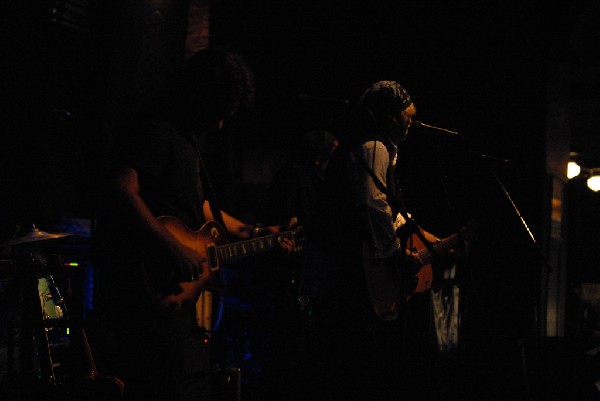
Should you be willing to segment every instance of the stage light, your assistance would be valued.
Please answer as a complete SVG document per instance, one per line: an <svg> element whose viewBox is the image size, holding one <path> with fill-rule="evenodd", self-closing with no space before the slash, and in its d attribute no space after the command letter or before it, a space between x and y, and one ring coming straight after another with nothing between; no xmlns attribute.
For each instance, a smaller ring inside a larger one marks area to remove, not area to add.
<svg viewBox="0 0 600 401"><path fill-rule="evenodd" d="M582 153L572 152L570 154L570 160L567 166L567 179L575 181L582 181L585 179L587 183L587 187L591 190L596 192L600 191L600 166L600 157Z"/></svg>
<svg viewBox="0 0 600 401"><path fill-rule="evenodd" d="M581 168L576 162L572 161L571 160L568 164L567 169L567 177L568 179L572 179L578 176L581 172Z"/></svg>
<svg viewBox="0 0 600 401"><path fill-rule="evenodd" d="M596 173L592 173L592 175L588 178L587 183L588 188L596 192L600 190L600 171L596 171Z"/></svg>

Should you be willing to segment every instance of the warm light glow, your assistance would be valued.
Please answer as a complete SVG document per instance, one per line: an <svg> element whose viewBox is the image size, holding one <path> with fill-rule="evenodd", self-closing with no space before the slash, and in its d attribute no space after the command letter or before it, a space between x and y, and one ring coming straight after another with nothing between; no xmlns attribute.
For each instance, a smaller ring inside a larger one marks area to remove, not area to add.
<svg viewBox="0 0 600 401"><path fill-rule="evenodd" d="M568 179L571 179L577 176L581 173L581 167L575 162L572 161L568 163L567 174Z"/></svg>
<svg viewBox="0 0 600 401"><path fill-rule="evenodd" d="M595 175L588 178L587 183L588 188L596 192L600 190L600 175Z"/></svg>

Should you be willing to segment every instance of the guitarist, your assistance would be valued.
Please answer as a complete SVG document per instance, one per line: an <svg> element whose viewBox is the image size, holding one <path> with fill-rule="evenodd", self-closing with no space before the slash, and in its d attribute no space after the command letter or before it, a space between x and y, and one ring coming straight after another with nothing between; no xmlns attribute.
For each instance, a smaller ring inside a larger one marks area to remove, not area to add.
<svg viewBox="0 0 600 401"><path fill-rule="evenodd" d="M210 286L216 277L207 270L206 257L180 242L157 218L161 216L174 216L191 230L198 230L206 221L215 220L235 239L250 238L255 228L220 209L203 156L218 154L219 149L207 148L206 144L222 129L225 120L250 101L253 93L252 73L239 55L213 48L200 51L190 57L169 88L136 115L110 151L113 157L97 216L97 226L94 233L96 264L99 274L97 307L104 345L101 352L105 365L125 383L124 398L128 400L199 400L208 398L207 381L198 381L203 372L186 376L186 349L191 337L194 322L193 309L182 316L169 316L156 309L148 297L147 276L160 277L161 290L170 291L179 282L200 281L203 286ZM292 250L293 241L282 239L282 249ZM282 225L265 228L272 232L281 231Z"/></svg>
<svg viewBox="0 0 600 401"><path fill-rule="evenodd" d="M357 150L352 154L355 158L354 171L357 181L357 204L364 219L365 232L363 258L371 268L365 268L367 282L381 285L369 293L375 311L384 320L392 320L398 315L394 305L404 302L405 293L411 290L409 282L395 280L386 266L403 264L401 273L404 277L412 275L411 258L416 258L410 252L409 238L415 234L427 245L436 243L439 239L416 224L404 206L396 177L396 164L399 144L407 139L412 121L417 111L408 92L398 83L393 81L381 81L372 85L362 96L360 105L372 122L372 129L366 129L366 135L359 135ZM419 265L421 261L413 260L415 265Z"/></svg>
<svg viewBox="0 0 600 401"><path fill-rule="evenodd" d="M416 234L429 246L437 242L438 238L412 222L411 215L404 210L396 183L395 170L398 147L407 137L416 108L409 94L397 81L381 81L374 84L364 93L352 115L344 135L340 135L341 142L329 165L327 190L331 193L323 195L324 203L320 219L324 227L321 231L330 238L328 247L335 256L337 277L336 289L330 295L329 308L320 331L322 337L315 344L313 370L327 354L324 370L315 374L316 379L320 379L324 390L319 392L334 394L336 389L343 389L342 399L387 399L387 391L401 384L405 394L416 386L415 376L408 375L416 366L404 371L397 370L401 360L406 359L400 353L402 319L397 319L407 291L411 291L410 280L420 262L417 256L409 252L410 244L409 238ZM327 244L327 237L318 242ZM396 392L393 399L402 398Z"/></svg>

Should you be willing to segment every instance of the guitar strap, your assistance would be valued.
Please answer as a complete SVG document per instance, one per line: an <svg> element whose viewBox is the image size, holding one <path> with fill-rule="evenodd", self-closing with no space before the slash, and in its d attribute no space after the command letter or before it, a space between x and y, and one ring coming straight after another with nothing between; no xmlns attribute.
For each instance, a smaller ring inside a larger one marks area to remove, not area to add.
<svg viewBox="0 0 600 401"><path fill-rule="evenodd" d="M222 215L220 205L217 198L216 193L213 186L209 176L207 168L199 148L197 137L193 135L191 137L191 141L198 158L199 166L200 173L203 186L207 191L207 198L208 198L211 211L214 220L221 224L225 229L225 224Z"/></svg>
<svg viewBox="0 0 600 401"><path fill-rule="evenodd" d="M410 231L414 232L428 250L433 257L436 253L434 248L430 242L425 239L418 224L412 218L408 213L405 205L398 191L398 194L392 194L388 189L375 174L363 157L359 156L352 147L351 151L354 157L367 172L369 174L377 188L382 192L386 194L387 198L391 200L391 205L394 211L395 209L406 221L406 223Z"/></svg>

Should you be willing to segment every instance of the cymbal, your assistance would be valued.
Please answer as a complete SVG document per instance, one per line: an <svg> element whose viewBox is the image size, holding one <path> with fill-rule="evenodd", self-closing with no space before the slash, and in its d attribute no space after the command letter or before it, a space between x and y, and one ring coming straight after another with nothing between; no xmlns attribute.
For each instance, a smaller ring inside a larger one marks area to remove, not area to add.
<svg viewBox="0 0 600 401"><path fill-rule="evenodd" d="M34 226L30 232L18 238L13 239L0 244L0 247L28 243L45 240L55 239L73 235L72 233L53 233L45 232L40 230Z"/></svg>

